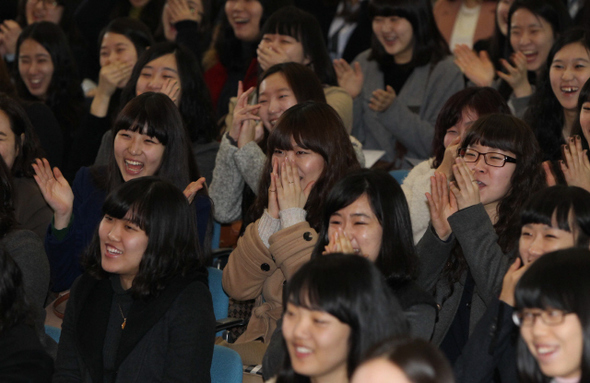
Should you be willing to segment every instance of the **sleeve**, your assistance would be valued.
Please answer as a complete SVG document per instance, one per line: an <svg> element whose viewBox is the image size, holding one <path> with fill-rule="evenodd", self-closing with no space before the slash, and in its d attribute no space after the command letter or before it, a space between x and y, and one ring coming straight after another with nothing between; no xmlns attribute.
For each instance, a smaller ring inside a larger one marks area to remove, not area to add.
<svg viewBox="0 0 590 383"><path fill-rule="evenodd" d="M230 255L226 266L223 271L222 284L225 291L228 295L237 300L247 300L256 298L261 295L264 281L278 269L270 252L266 247L258 235L258 226L259 220L247 226L244 234L238 241L237 246Z"/></svg>
<svg viewBox="0 0 590 383"><path fill-rule="evenodd" d="M381 113L377 113L377 119L394 134L395 138L401 142L409 151L414 153L421 158L428 158L431 154L434 127L439 112L449 97L464 88L464 80L461 72L451 60L445 59L437 64L430 75L426 88L423 92L419 115L411 111L407 104L400 102L398 97L389 108Z"/></svg>
<svg viewBox="0 0 590 383"><path fill-rule="evenodd" d="M245 145L234 153L234 158L241 175L250 188L257 194L260 181L266 160L266 156L256 142L252 141Z"/></svg>
<svg viewBox="0 0 590 383"><path fill-rule="evenodd" d="M77 222L85 216L81 211L80 207L87 191L90 174L87 168L82 168L77 174L74 180L72 188L74 195L73 220L68 232L63 239L59 240L53 234L50 225L45 238L45 248L50 266L51 274L52 290L57 292L69 289L74 281L82 272L80 261L81 252L88 243L83 243L80 222Z"/></svg>
<svg viewBox="0 0 590 383"><path fill-rule="evenodd" d="M516 359L512 336L516 330L512 320L513 308L496 298L493 303L489 306L484 315L477 324L466 345L461 356L457 360L454 366L454 371L457 383L486 382L493 381L496 368L500 369L503 382L517 382Z"/></svg>
<svg viewBox="0 0 590 383"><path fill-rule="evenodd" d="M209 193L214 205L214 216L216 220L222 223L228 223L236 220L241 217L241 212L242 196L244 185L244 181L234 160L233 155L238 149L229 142L228 138L224 134L217 155L213 172L213 178L209 189Z"/></svg>
<svg viewBox="0 0 590 383"><path fill-rule="evenodd" d="M514 92L509 96L508 104L514 115L519 118L523 119L524 116L528 108L532 95L521 97L518 98L514 96Z"/></svg>
<svg viewBox="0 0 590 383"><path fill-rule="evenodd" d="M402 183L401 187L407 200L411 218L412 228L415 243L418 243L424 234L428 226L430 219L430 214L428 204L425 195L426 192L430 192L430 177L434 175L435 169L431 169L431 161L429 160L421 163L412 169Z"/></svg>
<svg viewBox="0 0 590 383"><path fill-rule="evenodd" d="M314 248L317 241L318 235L315 230L310 227L308 222L305 221L281 230L269 238L269 242L270 246L269 250L274 257L275 262L282 272L287 282L296 271L304 264L309 261Z"/></svg>
<svg viewBox="0 0 590 383"><path fill-rule="evenodd" d="M61 328L60 340L55 365L55 372L53 376L53 382L57 383L78 382L82 382L81 370L79 363L79 353L76 346L76 313L78 309L77 305L79 300L77 292L80 279L78 279L73 285L70 293L70 297L66 306L66 310Z"/></svg>
<svg viewBox="0 0 590 383"><path fill-rule="evenodd" d="M197 195L193 203L195 204L197 229L199 238L199 243L202 245L208 243L206 239L208 227L211 216L211 201L209 197L205 195Z"/></svg>
<svg viewBox="0 0 590 383"><path fill-rule="evenodd" d="M352 129L353 117L353 112L352 110L353 104L351 96L342 88L334 86L323 89L324 90L328 106L329 104L335 110L341 118L348 134L350 134Z"/></svg>
<svg viewBox="0 0 590 383"><path fill-rule="evenodd" d="M409 309L403 311L410 325L412 336L420 338L429 341L432 337L437 314L437 310L433 305L425 304L412 305Z"/></svg>
<svg viewBox="0 0 590 383"><path fill-rule="evenodd" d="M509 255L503 253L497 242L498 238L491 222L482 204L480 203L457 212L449 217L448 221L461 247L476 285L478 293L487 306L499 294L505 274L511 262Z"/></svg>
<svg viewBox="0 0 590 383"><path fill-rule="evenodd" d="M430 224L424 235L417 245L416 249L420 259L420 271L416 283L426 291L431 292L433 291L455 244L453 233L447 241L440 240L434 231L433 227Z"/></svg>
<svg viewBox="0 0 590 383"><path fill-rule="evenodd" d="M168 317L169 337L167 348L164 373L162 381L168 382L205 383L210 383L210 371L215 338L215 321L211 295L204 283L196 282L188 286L177 299L174 305L170 308Z"/></svg>

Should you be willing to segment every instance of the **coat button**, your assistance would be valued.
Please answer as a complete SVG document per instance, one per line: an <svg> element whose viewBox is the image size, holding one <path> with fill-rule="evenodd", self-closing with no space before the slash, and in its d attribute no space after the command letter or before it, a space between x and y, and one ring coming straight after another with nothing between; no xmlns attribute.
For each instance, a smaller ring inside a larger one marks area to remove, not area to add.
<svg viewBox="0 0 590 383"><path fill-rule="evenodd" d="M265 271L266 272L270 270L270 268L269 264L265 263L263 263L260 267L262 271Z"/></svg>
<svg viewBox="0 0 590 383"><path fill-rule="evenodd" d="M312 236L310 232L305 232L303 235L304 240L308 241L312 241Z"/></svg>

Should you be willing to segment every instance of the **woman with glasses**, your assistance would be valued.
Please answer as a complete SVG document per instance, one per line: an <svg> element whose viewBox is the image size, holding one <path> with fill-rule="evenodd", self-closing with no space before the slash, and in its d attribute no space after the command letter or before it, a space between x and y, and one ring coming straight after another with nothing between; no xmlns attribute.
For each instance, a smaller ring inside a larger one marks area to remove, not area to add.
<svg viewBox="0 0 590 383"><path fill-rule="evenodd" d="M433 338L453 363L458 358L473 328L493 299L498 296L506 270L518 252L519 210L531 193L543 187L544 183L540 161L540 151L531 129L519 119L509 115L491 114L477 120L463 139L459 155L452 167L453 179L447 188L447 176L437 172L431 179L431 193L426 193L430 209L431 223L417 247L422 263L418 283L433 294L440 308Z"/></svg>
<svg viewBox="0 0 590 383"><path fill-rule="evenodd" d="M590 318L590 296L586 292L590 290L590 252L586 249L567 249L545 255L531 266L524 274L516 287L515 295L516 305L515 322L520 325L521 337L518 344L518 369L521 382L587 382L590 378L590 363L588 354Z"/></svg>

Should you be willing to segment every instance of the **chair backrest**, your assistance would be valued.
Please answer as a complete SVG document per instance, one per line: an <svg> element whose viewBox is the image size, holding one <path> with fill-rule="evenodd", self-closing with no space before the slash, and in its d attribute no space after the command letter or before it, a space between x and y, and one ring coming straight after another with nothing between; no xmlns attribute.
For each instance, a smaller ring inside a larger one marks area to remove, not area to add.
<svg viewBox="0 0 590 383"><path fill-rule="evenodd" d="M400 169L398 170L393 170L389 172L392 177L396 179L397 182L401 185L406 177L408 175L409 171L408 169Z"/></svg>
<svg viewBox="0 0 590 383"><path fill-rule="evenodd" d="M224 319L228 317L229 298L224 291L222 285L222 270L216 269L218 268L208 267L209 277L209 289L212 296L215 319L218 320ZM219 332L215 335L220 336L222 332Z"/></svg>
<svg viewBox="0 0 590 383"><path fill-rule="evenodd" d="M45 325L45 333L51 337L57 343L59 343L59 341L61 333L61 329L59 328L47 325Z"/></svg>
<svg viewBox="0 0 590 383"><path fill-rule="evenodd" d="M211 383L242 383L243 369L242 361L240 355L235 351L219 345L214 345L213 359L212 361L210 373L211 377Z"/></svg>

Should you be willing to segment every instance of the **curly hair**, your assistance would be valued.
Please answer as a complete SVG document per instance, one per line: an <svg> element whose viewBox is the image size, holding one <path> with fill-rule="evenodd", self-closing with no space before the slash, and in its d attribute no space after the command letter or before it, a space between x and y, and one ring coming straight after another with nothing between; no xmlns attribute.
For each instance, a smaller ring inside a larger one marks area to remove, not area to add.
<svg viewBox="0 0 590 383"><path fill-rule="evenodd" d="M179 275L186 275L205 266L205 257L197 241L195 216L182 192L172 184L157 177L150 176L130 180L109 194L102 207L103 214L121 220L130 212L131 221L144 231L148 238L148 244L139 266L139 270L132 283L131 292L135 298L146 298L156 295L165 288L170 281ZM85 270L97 279L105 279L109 274L101 268L101 246L97 228L93 238L82 259Z"/></svg>
<svg viewBox="0 0 590 383"><path fill-rule="evenodd" d="M300 147L308 149L322 156L325 162L322 172L318 179L313 186L304 208L307 213L307 220L311 227L319 231L322 219L321 212L321 207L333 185L350 171L360 168L353 146L340 118L336 111L327 104L311 101L307 101L296 105L285 111L267 140L267 158L259 185L258 196L247 215L247 222L252 222L261 217L264 210L268 203L268 189L270 185L270 176L272 169L272 160L275 149L292 150L292 138Z"/></svg>
<svg viewBox="0 0 590 383"><path fill-rule="evenodd" d="M537 90L532 97L524 117L525 121L530 125L534 132L544 155L543 160L555 161L561 158L561 145L565 143L563 136L563 129L565 121L564 110L554 93L551 86L550 75L550 68L555 56L561 49L570 44L579 43L590 52L590 31L583 28L573 28L560 36L554 44L548 56L547 61L546 68L538 84Z"/></svg>

